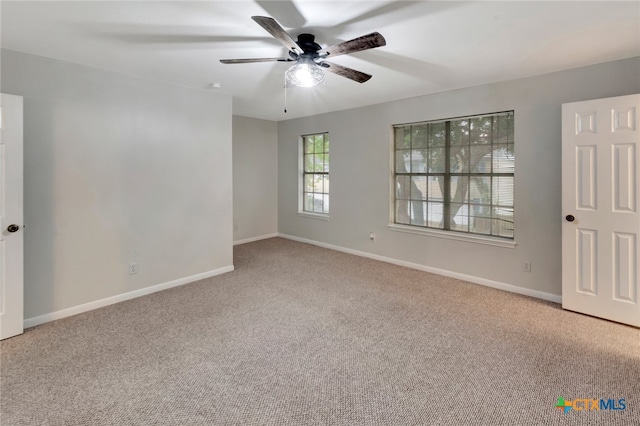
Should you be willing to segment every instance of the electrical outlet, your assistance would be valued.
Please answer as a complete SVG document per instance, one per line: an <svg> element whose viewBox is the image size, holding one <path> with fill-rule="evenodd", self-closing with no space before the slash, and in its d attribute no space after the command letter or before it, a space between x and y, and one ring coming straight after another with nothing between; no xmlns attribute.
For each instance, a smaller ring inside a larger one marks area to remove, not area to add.
<svg viewBox="0 0 640 426"><path fill-rule="evenodd" d="M375 240L375 236L374 232L370 232L369 237L370 240L373 241Z"/></svg>
<svg viewBox="0 0 640 426"><path fill-rule="evenodd" d="M522 270L525 272L531 272L531 262L529 261L523 261L522 266Z"/></svg>
<svg viewBox="0 0 640 426"><path fill-rule="evenodd" d="M134 262L133 262L129 264L129 275L133 275L138 273L138 264Z"/></svg>

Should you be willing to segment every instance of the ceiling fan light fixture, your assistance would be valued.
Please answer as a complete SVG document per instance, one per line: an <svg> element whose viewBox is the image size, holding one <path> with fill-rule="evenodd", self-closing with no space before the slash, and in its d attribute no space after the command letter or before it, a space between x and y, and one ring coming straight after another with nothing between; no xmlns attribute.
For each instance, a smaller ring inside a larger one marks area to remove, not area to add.
<svg viewBox="0 0 640 426"><path fill-rule="evenodd" d="M289 68L285 73L285 77L287 82L293 85L301 87L312 87L322 83L324 81L325 77L324 73L320 66L310 59L304 58L298 61L298 63Z"/></svg>

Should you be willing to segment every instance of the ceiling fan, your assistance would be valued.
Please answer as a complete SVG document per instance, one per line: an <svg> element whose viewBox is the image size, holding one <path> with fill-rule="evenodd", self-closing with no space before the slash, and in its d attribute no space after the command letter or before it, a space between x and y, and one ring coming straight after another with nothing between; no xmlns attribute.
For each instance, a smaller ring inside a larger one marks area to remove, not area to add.
<svg viewBox="0 0 640 426"><path fill-rule="evenodd" d="M372 75L327 61L326 58L357 52L387 45L384 38L380 33L375 32L325 48L316 43L314 34L305 33L299 34L296 42L272 17L255 16L251 18L268 32L288 50L289 57L271 58L224 59L219 61L225 64L232 64L262 62L293 62L297 63L285 72L286 81L294 85L304 87L311 87L324 82L324 70L360 83L368 82Z"/></svg>

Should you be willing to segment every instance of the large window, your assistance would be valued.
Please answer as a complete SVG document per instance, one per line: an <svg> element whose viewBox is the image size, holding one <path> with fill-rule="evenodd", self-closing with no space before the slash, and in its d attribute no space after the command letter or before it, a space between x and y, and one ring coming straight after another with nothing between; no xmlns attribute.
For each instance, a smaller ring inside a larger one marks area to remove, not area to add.
<svg viewBox="0 0 640 426"><path fill-rule="evenodd" d="M302 161L303 165L302 180L302 211L305 212L329 215L329 136L326 132L320 134L308 135L302 136Z"/></svg>
<svg viewBox="0 0 640 426"><path fill-rule="evenodd" d="M514 239L514 112L510 111L491 114L394 126L394 143L395 165L394 179L395 195L394 223L398 224Z"/></svg>

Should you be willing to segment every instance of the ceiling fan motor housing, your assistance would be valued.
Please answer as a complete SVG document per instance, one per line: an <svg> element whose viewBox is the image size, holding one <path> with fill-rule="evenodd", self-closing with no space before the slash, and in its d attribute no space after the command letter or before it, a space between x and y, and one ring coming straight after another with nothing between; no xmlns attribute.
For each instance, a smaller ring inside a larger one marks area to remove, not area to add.
<svg viewBox="0 0 640 426"><path fill-rule="evenodd" d="M315 36L307 33L303 33L298 35L297 43L299 47L303 50L304 54L314 58L318 56L317 52L321 49L321 46L315 43Z"/></svg>

